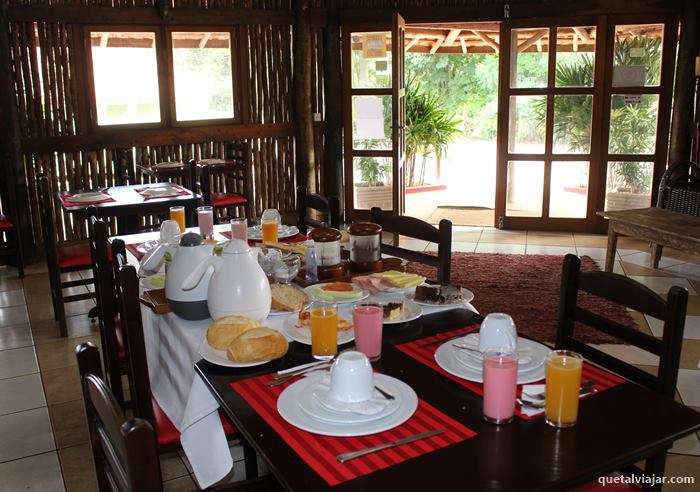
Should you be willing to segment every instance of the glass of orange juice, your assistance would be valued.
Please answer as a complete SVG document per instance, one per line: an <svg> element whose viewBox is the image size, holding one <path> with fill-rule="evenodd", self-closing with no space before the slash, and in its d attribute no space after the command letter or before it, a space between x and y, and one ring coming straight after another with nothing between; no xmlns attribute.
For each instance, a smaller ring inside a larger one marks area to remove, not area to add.
<svg viewBox="0 0 700 492"><path fill-rule="evenodd" d="M185 216L185 206L172 206L169 208L170 216L170 220L173 220L177 222L180 228L181 233L184 233L186 229Z"/></svg>
<svg viewBox="0 0 700 492"><path fill-rule="evenodd" d="M547 424L559 428L570 427L576 424L578 413L582 365L582 356L578 353L566 350L554 350L548 354L546 361L546 387L545 410L545 420Z"/></svg>
<svg viewBox="0 0 700 492"><path fill-rule="evenodd" d="M310 318L310 326L312 345L312 354L315 359L324 360L330 359L337 354L338 349L337 345L338 317L337 306L331 303L319 302L314 302L309 306Z"/></svg>
<svg viewBox="0 0 700 492"><path fill-rule="evenodd" d="M281 222L281 216L277 209L266 209L263 213L261 217L262 240L265 244L278 242L278 229Z"/></svg>

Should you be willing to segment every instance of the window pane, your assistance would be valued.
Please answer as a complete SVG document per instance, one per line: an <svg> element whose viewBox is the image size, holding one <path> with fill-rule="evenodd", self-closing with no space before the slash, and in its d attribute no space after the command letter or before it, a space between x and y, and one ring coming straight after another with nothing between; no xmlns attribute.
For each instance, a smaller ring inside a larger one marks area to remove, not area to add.
<svg viewBox="0 0 700 492"><path fill-rule="evenodd" d="M155 32L91 32L90 35L97 117L98 125L107 125L160 122L159 94L155 39Z"/></svg>
<svg viewBox="0 0 700 492"><path fill-rule="evenodd" d="M507 189L506 212L506 216L533 217L541 217L542 213L543 186L544 174L544 161L509 161L507 172Z"/></svg>
<svg viewBox="0 0 700 492"><path fill-rule="evenodd" d="M596 28L591 26L582 26L578 27L565 27L557 29L557 42L555 86L560 87L593 87L594 78Z"/></svg>
<svg viewBox="0 0 700 492"><path fill-rule="evenodd" d="M546 87L548 82L548 68L549 28L539 28L537 29L515 29L511 31L511 57L512 61L511 80L511 88L527 88Z"/></svg>
<svg viewBox="0 0 700 492"><path fill-rule="evenodd" d="M590 150L593 95L587 95L557 95L554 100L554 147L554 153L588 153Z"/></svg>
<svg viewBox="0 0 700 492"><path fill-rule="evenodd" d="M392 75L391 54L391 32L378 32L374 33L351 33L352 56L351 58L352 88L390 88Z"/></svg>
<svg viewBox="0 0 700 492"><path fill-rule="evenodd" d="M352 96L353 122L353 148L367 150L387 150L392 148L391 132L390 128L391 124L391 104L392 100L391 96Z"/></svg>
<svg viewBox="0 0 700 492"><path fill-rule="evenodd" d="M387 157L353 157L354 177L354 205L355 209L370 209L376 206L386 210L391 210L393 206L392 189L392 159Z"/></svg>
<svg viewBox="0 0 700 492"><path fill-rule="evenodd" d="M585 218L587 214L588 178L589 170L589 162L583 161L553 161L551 169L550 199L549 212L549 217L578 218Z"/></svg>
<svg viewBox="0 0 700 492"><path fill-rule="evenodd" d="M650 207L651 202L651 186L653 171L653 162L608 162L605 210L618 210L642 208Z"/></svg>
<svg viewBox="0 0 700 492"><path fill-rule="evenodd" d="M658 104L660 95L628 95L612 94L609 135L609 153L616 154L653 154L655 150Z"/></svg>
<svg viewBox="0 0 700 492"><path fill-rule="evenodd" d="M660 82L663 38L663 24L657 24L637 25L616 25L615 35L613 69L613 87L631 87L658 86Z"/></svg>
<svg viewBox="0 0 700 492"><path fill-rule="evenodd" d="M231 48L230 32L173 32L172 36L176 113L178 121L230 118L234 118L231 59Z"/></svg>
<svg viewBox="0 0 700 492"><path fill-rule="evenodd" d="M545 134L546 106L547 96L510 96L509 142L509 152L514 153L544 153L545 149Z"/></svg>

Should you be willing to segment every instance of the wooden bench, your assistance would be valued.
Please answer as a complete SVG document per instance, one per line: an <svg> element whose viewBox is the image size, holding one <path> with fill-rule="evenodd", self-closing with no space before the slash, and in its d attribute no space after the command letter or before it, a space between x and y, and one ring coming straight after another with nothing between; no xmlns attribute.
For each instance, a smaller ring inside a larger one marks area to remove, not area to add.
<svg viewBox="0 0 700 492"><path fill-rule="evenodd" d="M607 250L606 254L605 271L609 272L613 270L618 234L635 237L650 241L652 245L652 260L653 268L657 268L661 255L662 247L667 246L696 255L700 255L700 217L688 215L655 207L650 208L614 211L597 212L600 216L609 219Z"/></svg>

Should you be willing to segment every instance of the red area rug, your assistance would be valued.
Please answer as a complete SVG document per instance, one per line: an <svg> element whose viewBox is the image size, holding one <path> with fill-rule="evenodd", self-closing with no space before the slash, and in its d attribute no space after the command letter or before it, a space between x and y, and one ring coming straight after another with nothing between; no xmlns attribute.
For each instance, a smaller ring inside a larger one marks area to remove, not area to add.
<svg viewBox="0 0 700 492"><path fill-rule="evenodd" d="M483 315L493 312L505 312L512 316L516 324L518 333L544 341L554 341L556 336L563 256L478 253L457 253L452 254L451 283L463 286L474 292L475 298L472 304ZM579 303L584 307L627 326L639 329L625 308L600 298L586 294L579 294ZM589 343L624 343L617 339L577 323L575 330L577 339ZM410 261L407 270L433 279L437 278L434 268ZM591 258L582 256L582 271L600 270Z"/></svg>

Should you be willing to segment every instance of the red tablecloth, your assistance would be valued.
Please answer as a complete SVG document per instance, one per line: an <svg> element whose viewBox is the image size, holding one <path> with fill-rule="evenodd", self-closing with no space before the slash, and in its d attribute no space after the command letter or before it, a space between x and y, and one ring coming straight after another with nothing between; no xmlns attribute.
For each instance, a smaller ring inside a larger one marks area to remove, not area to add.
<svg viewBox="0 0 700 492"><path fill-rule="evenodd" d="M478 329L479 325L473 325L468 327L455 330L398 345L395 347L408 355L480 396L483 396L483 384L465 380L447 372L440 367L435 360L434 355L441 343L426 345L440 340L446 340L457 335L465 334ZM593 386L600 392L622 383L624 379L584 362L582 370L582 380L594 379L597 383ZM516 415L527 420L538 417L543 413L529 416L519 411L519 405L516 405ZM518 397L522 393L520 384L517 391ZM583 397L584 398L592 396L596 393L592 393Z"/></svg>
<svg viewBox="0 0 700 492"><path fill-rule="evenodd" d="M230 384L304 461L331 486L383 469L396 464L473 437L476 433L420 399L416 413L403 424L393 429L376 434L358 437L332 437L318 435L301 430L286 422L277 412L277 399L285 386L270 387L265 384L272 379L270 375L264 375L235 382ZM361 449L434 429L446 429L448 432L400 446L374 453L342 463L335 460L338 454Z"/></svg>

